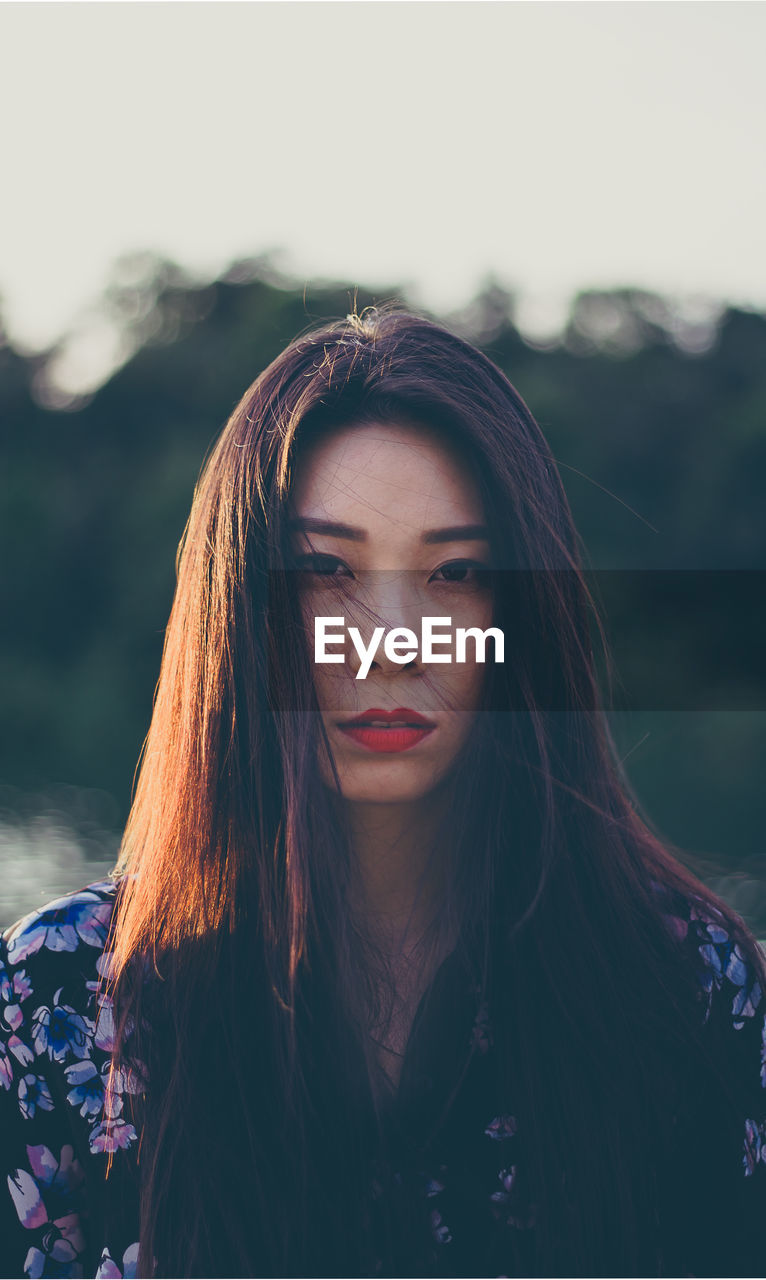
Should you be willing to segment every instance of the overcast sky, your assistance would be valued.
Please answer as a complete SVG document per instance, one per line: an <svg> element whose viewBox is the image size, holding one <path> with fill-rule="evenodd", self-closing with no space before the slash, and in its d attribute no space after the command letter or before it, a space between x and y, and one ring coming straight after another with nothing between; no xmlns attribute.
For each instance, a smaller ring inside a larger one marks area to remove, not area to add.
<svg viewBox="0 0 766 1280"><path fill-rule="evenodd" d="M385 0L378 2L106 3L6 3L0 4L0 109L3 119L0 282L6 325L15 341L40 347L77 322L84 326L79 359L84 366L108 359L108 342L84 318L120 253L155 249L204 274L218 271L234 258L279 249L278 262L308 286L326 276L377 286L408 286L410 298L439 309L460 305L489 271L523 295L527 322L545 327L578 287L634 284L676 293L713 295L766 308L766 6L759 2L602 2Z"/></svg>

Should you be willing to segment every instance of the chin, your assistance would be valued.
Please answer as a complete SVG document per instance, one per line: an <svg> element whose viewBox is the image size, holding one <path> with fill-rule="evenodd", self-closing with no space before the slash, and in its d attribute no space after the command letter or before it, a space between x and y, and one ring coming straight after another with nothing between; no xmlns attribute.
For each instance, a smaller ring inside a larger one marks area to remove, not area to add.
<svg viewBox="0 0 766 1280"><path fill-rule="evenodd" d="M424 778L418 779L406 775L407 771L402 767L397 769L401 776L397 777L359 777L356 771L343 772L339 770L341 789L341 794L348 802L364 802L394 804L408 803L423 800L433 792L438 785L438 781ZM333 785L331 779L327 785Z"/></svg>
<svg viewBox="0 0 766 1280"><path fill-rule="evenodd" d="M411 792L378 789L376 791L371 789L355 791L350 794L346 791L342 792L344 800L350 803L370 803L392 805L408 804L421 801L427 798L429 792Z"/></svg>

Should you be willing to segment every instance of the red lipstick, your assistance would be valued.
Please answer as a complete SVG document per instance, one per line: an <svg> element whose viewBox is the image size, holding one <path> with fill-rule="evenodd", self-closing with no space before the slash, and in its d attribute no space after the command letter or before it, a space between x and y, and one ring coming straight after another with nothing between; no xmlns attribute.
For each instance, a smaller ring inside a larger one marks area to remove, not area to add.
<svg viewBox="0 0 766 1280"><path fill-rule="evenodd" d="M420 714L408 708L399 707L389 711L376 708L369 709L348 721L339 723L339 728L356 742L369 750L382 753L400 752L414 746L434 730L437 725Z"/></svg>

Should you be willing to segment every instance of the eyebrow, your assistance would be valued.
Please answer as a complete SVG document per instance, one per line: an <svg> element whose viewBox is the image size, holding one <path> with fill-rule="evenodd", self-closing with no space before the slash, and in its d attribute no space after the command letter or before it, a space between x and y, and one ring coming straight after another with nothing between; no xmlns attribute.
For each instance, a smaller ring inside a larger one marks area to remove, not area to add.
<svg viewBox="0 0 766 1280"><path fill-rule="evenodd" d="M295 517L288 522L289 530L313 532L360 542L367 541L367 533L362 529L337 522L326 521L310 517ZM489 541L489 528L483 524L468 524L424 531L422 538L423 543L430 544L457 541Z"/></svg>
<svg viewBox="0 0 766 1280"><path fill-rule="evenodd" d="M426 543L437 543L453 541L489 541L489 531L487 526L482 524L469 524L430 530L425 532L422 539Z"/></svg>

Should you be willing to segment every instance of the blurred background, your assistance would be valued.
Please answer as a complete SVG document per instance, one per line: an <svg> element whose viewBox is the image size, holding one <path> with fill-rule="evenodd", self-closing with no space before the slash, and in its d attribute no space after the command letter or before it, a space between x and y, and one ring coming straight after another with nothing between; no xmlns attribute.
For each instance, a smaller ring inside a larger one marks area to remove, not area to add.
<svg viewBox="0 0 766 1280"><path fill-rule="evenodd" d="M174 585L174 558L203 458L243 390L292 337L319 320L393 298L444 322L486 350L518 387L550 440L600 592L626 699L609 717L624 766L649 819L766 938L766 594L766 255L766 83L762 71L766 7L747 3L283 3L2 4L4 142L0 236L0 433L0 927L58 894L103 877L114 862L150 713ZM664 573L674 600L658 635L653 609L624 601L624 585ZM685 582L694 581L693 604L678 603Z"/></svg>

